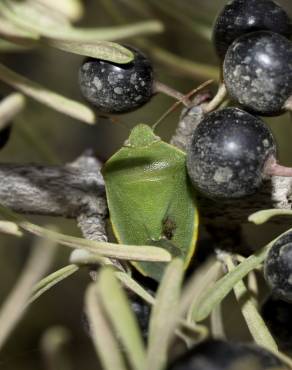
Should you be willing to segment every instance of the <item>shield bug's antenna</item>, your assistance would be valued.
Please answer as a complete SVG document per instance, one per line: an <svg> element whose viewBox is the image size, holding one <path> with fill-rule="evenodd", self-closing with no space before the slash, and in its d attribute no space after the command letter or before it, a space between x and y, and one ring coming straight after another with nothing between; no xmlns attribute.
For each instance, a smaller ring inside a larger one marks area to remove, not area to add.
<svg viewBox="0 0 292 370"><path fill-rule="evenodd" d="M182 104L187 100L188 100L196 94L212 83L213 83L213 80L208 80L199 86L190 91L189 93L183 96L168 109L153 125L152 127L153 131L155 131L159 124L173 112ZM192 106L202 103L204 101L209 98L209 94L205 94L201 96L202 99L197 100L194 102L192 102Z"/></svg>

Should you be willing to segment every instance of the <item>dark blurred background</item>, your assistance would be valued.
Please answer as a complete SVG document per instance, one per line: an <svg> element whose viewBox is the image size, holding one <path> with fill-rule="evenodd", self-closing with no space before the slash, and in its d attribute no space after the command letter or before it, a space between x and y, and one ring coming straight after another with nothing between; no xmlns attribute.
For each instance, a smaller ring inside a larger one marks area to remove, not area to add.
<svg viewBox="0 0 292 370"><path fill-rule="evenodd" d="M63 163L72 161L88 148L93 148L99 157L105 160L119 148L127 137L131 128L138 123L143 122L151 125L174 103L170 98L163 96L156 96L151 102L136 112L121 116L121 124L102 119L93 127L72 119L31 100L25 110L15 121L11 139L0 155L0 161L17 163L30 162L48 163L48 155L53 154L56 159ZM84 289L89 280L87 271L82 271L52 289L31 307L8 341L0 356L0 370L46 370L41 343L44 333L53 326L60 326L67 329L70 337L67 348L67 352L72 364L71 370L92 370L98 368L96 357L91 342L84 329L83 308ZM169 0L113 0L114 8L117 14L132 22L145 19L159 19L165 24L165 33L147 38L153 42L176 55L184 57L195 62L210 64L216 67L218 63L211 43L198 36L189 25L193 19L199 20L210 29L218 10L225 4L224 0L172 0L176 7L171 7ZM82 101L77 82L78 68L83 58L75 55L47 48L25 52L0 54L1 61L11 68L54 91L76 100ZM32 240L29 236L21 239L0 236L0 302L3 302L17 279L28 253ZM287 114L280 117L267 120L276 136L279 145L281 162L287 165L292 165L292 126L291 119ZM208 78L196 79L153 59L157 79L174 87L183 92L187 92ZM111 26L117 24L99 0L84 0L85 15L76 25L86 27ZM245 230L252 242L259 246L277 233L279 229L267 228L256 229L250 226ZM62 231L74 235L80 235L73 221L35 217L35 223L53 223L58 225ZM170 139L178 120L179 112L175 112L160 126L157 132L166 140ZM59 248L52 271L67 264L69 252L65 249ZM278 0L292 16L292 0ZM175 18L173 13L163 11L163 7L170 9L180 9L180 19ZM12 91L0 82L0 91L7 92ZM124 40L128 44L135 44L134 40ZM233 334L240 336L235 327Z"/></svg>

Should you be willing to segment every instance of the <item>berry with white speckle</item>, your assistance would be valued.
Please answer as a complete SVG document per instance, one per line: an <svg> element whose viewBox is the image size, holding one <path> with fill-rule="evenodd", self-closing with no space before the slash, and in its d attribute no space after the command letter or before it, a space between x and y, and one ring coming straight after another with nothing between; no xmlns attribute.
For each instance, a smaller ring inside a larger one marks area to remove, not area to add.
<svg viewBox="0 0 292 370"><path fill-rule="evenodd" d="M246 109L261 115L277 115L282 111L286 101L292 94L292 42L286 38L278 34L266 31L261 31L245 35L239 38L229 47L224 61L223 72L225 84L229 95Z"/></svg>
<svg viewBox="0 0 292 370"><path fill-rule="evenodd" d="M288 302L292 303L292 233L289 232L276 241L270 249L264 264L264 270L265 278L271 290L273 295Z"/></svg>
<svg viewBox="0 0 292 370"><path fill-rule="evenodd" d="M102 113L107 113L114 114L130 112L140 107L149 101L153 95L153 71L151 62L139 51L133 48L129 48L134 54L134 60L127 64L119 64L92 58L87 58L82 64L79 71L79 83L81 91L85 99L93 105Z"/></svg>
<svg viewBox="0 0 292 370"><path fill-rule="evenodd" d="M234 0L228 2L216 19L213 31L213 41L217 54L223 60L228 48L232 43L236 39L244 34L250 33L255 31L266 30L281 34L284 36L289 37L292 33L292 28L290 19L285 10L273 1L269 0Z"/></svg>
<svg viewBox="0 0 292 370"><path fill-rule="evenodd" d="M263 170L267 159L276 155L276 145L272 133L266 124L260 119L248 113L237 108L226 108L206 115L195 130L192 139L187 155L187 163L188 173L193 184L198 190L210 198L217 199L223 199L238 198L252 194L259 188L262 183L263 177Z"/></svg>

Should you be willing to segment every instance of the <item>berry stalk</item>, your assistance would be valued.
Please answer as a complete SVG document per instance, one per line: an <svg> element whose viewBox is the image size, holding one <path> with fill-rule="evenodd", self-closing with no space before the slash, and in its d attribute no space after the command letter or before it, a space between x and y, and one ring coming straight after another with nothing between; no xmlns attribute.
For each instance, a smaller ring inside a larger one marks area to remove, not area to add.
<svg viewBox="0 0 292 370"><path fill-rule="evenodd" d="M277 162L274 156L271 156L267 161L264 167L263 174L269 176L275 176L288 177L292 177L292 168L290 167L283 166L277 163Z"/></svg>
<svg viewBox="0 0 292 370"><path fill-rule="evenodd" d="M186 107L190 107L192 104L190 100L183 94L167 85L158 81L154 81L153 84L153 94L162 93L168 96L172 97L177 100L182 102Z"/></svg>

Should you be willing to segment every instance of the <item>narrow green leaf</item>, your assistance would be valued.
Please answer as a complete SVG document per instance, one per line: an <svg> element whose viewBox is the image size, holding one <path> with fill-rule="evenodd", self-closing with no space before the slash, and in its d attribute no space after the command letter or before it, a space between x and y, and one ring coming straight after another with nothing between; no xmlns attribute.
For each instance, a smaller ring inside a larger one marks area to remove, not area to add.
<svg viewBox="0 0 292 370"><path fill-rule="evenodd" d="M132 61L134 57L132 52L124 47L115 43L107 41L78 41L62 39L52 38L47 37L43 39L44 43L64 51L80 55L101 59L118 63L128 63Z"/></svg>
<svg viewBox="0 0 292 370"><path fill-rule="evenodd" d="M248 273L257 267L263 262L272 243L270 243L258 252L248 258L240 264L232 271L227 274L222 278L215 283L212 287L206 290L193 306L192 315L192 319L196 322L202 321L207 318L217 304L219 304L228 294L233 288L235 284L245 277Z"/></svg>
<svg viewBox="0 0 292 370"><path fill-rule="evenodd" d="M84 6L81 0L61 0L63 1L55 0L50 0L48 4L48 0L33 0L48 7L50 7L54 9L59 13L61 13L67 18L71 21L78 21L83 16L84 12Z"/></svg>
<svg viewBox="0 0 292 370"><path fill-rule="evenodd" d="M197 35L208 41L212 40L211 39L212 31L212 27L203 23L184 14L180 11L172 6L171 6L163 1L149 0L147 1L149 1L156 7L169 16L176 20L182 24Z"/></svg>
<svg viewBox="0 0 292 370"><path fill-rule="evenodd" d="M15 285L4 302L0 310L0 349L5 344L11 333L17 325L25 313L27 306L27 301L30 295L33 286L46 272L50 266L55 255L56 248L57 247L50 242L37 240L25 265L22 272Z"/></svg>
<svg viewBox="0 0 292 370"><path fill-rule="evenodd" d="M132 278L128 273L120 271L115 271L115 275L120 282L127 288L136 294L140 297L146 302L151 305L153 305L155 301L154 297ZM90 265L94 264L105 265L109 265L99 256L91 253L83 249L75 249L70 256L70 263L78 265Z"/></svg>
<svg viewBox="0 0 292 370"><path fill-rule="evenodd" d="M3 39L0 39L0 53L14 53L19 52L21 53L30 50L31 47L17 44L13 42L7 41ZM1 23L1 18L0 21ZM0 27L1 29L1 25Z"/></svg>
<svg viewBox="0 0 292 370"><path fill-rule="evenodd" d="M154 20L148 20L150 21L139 22L132 24L119 26L100 28L79 28L73 27L64 29L61 34L53 31L53 30L44 29L42 32L42 36L56 40L77 41L81 42L106 41L116 41L122 39L155 33L159 33L163 31L163 25L160 21Z"/></svg>
<svg viewBox="0 0 292 370"><path fill-rule="evenodd" d="M150 320L149 339L149 344L146 369L154 370L162 370L166 364L167 358L167 352L170 342L174 335L176 327L179 321L178 307L182 281L183 275L183 262L179 259L174 259L168 266L160 284L156 298L155 304L153 308Z"/></svg>
<svg viewBox="0 0 292 370"><path fill-rule="evenodd" d="M132 366L133 370L143 370L146 356L143 341L136 318L131 310L127 297L115 278L114 271L108 268L104 268L100 273L98 286L103 306L117 334L125 349L129 361Z"/></svg>
<svg viewBox="0 0 292 370"><path fill-rule="evenodd" d="M96 118L95 114L91 109L84 105L78 102L69 99L51 91L42 86L37 83L32 81L27 78L20 75L2 64L0 64L0 80L20 91L24 94L56 110L57 111L70 116L76 119L80 120L89 124L93 124L96 122Z"/></svg>
<svg viewBox="0 0 292 370"><path fill-rule="evenodd" d="M6 19L3 13L3 4L4 3L0 2L0 37L8 41L25 46L29 46L34 45L37 40L39 40L39 35L37 32L30 30L30 31L18 26Z"/></svg>
<svg viewBox="0 0 292 370"><path fill-rule="evenodd" d="M79 267L75 265L69 265L63 268L62 268L47 276L36 284L32 290L32 294L28 302L28 305L32 303L36 300L42 295L57 284L73 274L77 271L78 271Z"/></svg>
<svg viewBox="0 0 292 370"><path fill-rule="evenodd" d="M16 214L5 207L0 206L0 214L1 214L10 221L15 222L23 229L33 234L56 242L63 245L73 248L81 248L105 257L129 260L137 261L168 262L171 260L171 255L165 250L161 248L148 246L137 246L123 245L111 243L88 240L81 238L73 237L50 230L31 223L24 218Z"/></svg>
<svg viewBox="0 0 292 370"><path fill-rule="evenodd" d="M72 339L72 335L69 329L65 327L61 326L52 326L45 330L41 338L41 348L42 356L47 364L50 364L50 370L54 369L65 370L73 370L73 365L71 359L71 357L67 351L67 347L70 343Z"/></svg>
<svg viewBox="0 0 292 370"><path fill-rule="evenodd" d="M185 286L183 290L182 295L180 301L180 315L182 316L189 311L190 307L196 304L201 295L205 292L208 287L216 281L222 272L221 263L213 258L211 258L199 267L192 275Z"/></svg>
<svg viewBox="0 0 292 370"><path fill-rule="evenodd" d="M212 338L217 339L226 339L226 337L224 327L224 323L222 313L222 308L220 303L212 310L211 317L211 326Z"/></svg>
<svg viewBox="0 0 292 370"><path fill-rule="evenodd" d="M168 51L145 39L139 39L137 43L139 47L145 48L150 55L154 59L158 62L170 68L177 73L180 73L187 76L201 80L211 79L218 80L219 76L219 68L205 63L200 63L189 60Z"/></svg>
<svg viewBox="0 0 292 370"><path fill-rule="evenodd" d="M112 329L107 319L101 306L100 298L97 289L97 285L91 284L87 289L85 298L86 310L90 325L91 336L94 343L96 352L98 355L104 370L127 370L119 345L112 331Z"/></svg>
<svg viewBox="0 0 292 370"><path fill-rule="evenodd" d="M4 128L6 127L7 123L11 122L16 115L25 107L26 100L24 96L22 94L18 93L12 93L1 101L0 106L0 131Z"/></svg>
<svg viewBox="0 0 292 370"><path fill-rule="evenodd" d="M271 219L271 218L279 216L292 216L292 210L282 209L268 209L270 210L265 210L256 212L249 216L248 221L253 223L257 225L260 225L265 223Z"/></svg>
<svg viewBox="0 0 292 370"><path fill-rule="evenodd" d="M82 249L76 249L71 253L70 258L70 263L83 266L81 265L87 265L98 264L102 265L104 263L104 259L101 257L86 250Z"/></svg>
<svg viewBox="0 0 292 370"><path fill-rule="evenodd" d="M21 231L16 223L7 221L0 221L0 233L2 233L19 237L23 236L23 235L22 231Z"/></svg>
<svg viewBox="0 0 292 370"><path fill-rule="evenodd" d="M278 352L278 348L276 343L274 339L268 329L264 321L260 315L253 302L252 298L243 281L241 279L233 288L236 298L239 304L244 318L251 334L256 343L261 346L266 348L272 352ZM234 271L234 265L232 260L229 255L225 260L227 266L229 271Z"/></svg>
<svg viewBox="0 0 292 370"><path fill-rule="evenodd" d="M127 273L123 272L116 272L115 275L122 284L140 297L146 302L150 304L150 305L154 305L155 301L155 298L149 293L140 285L132 278Z"/></svg>

